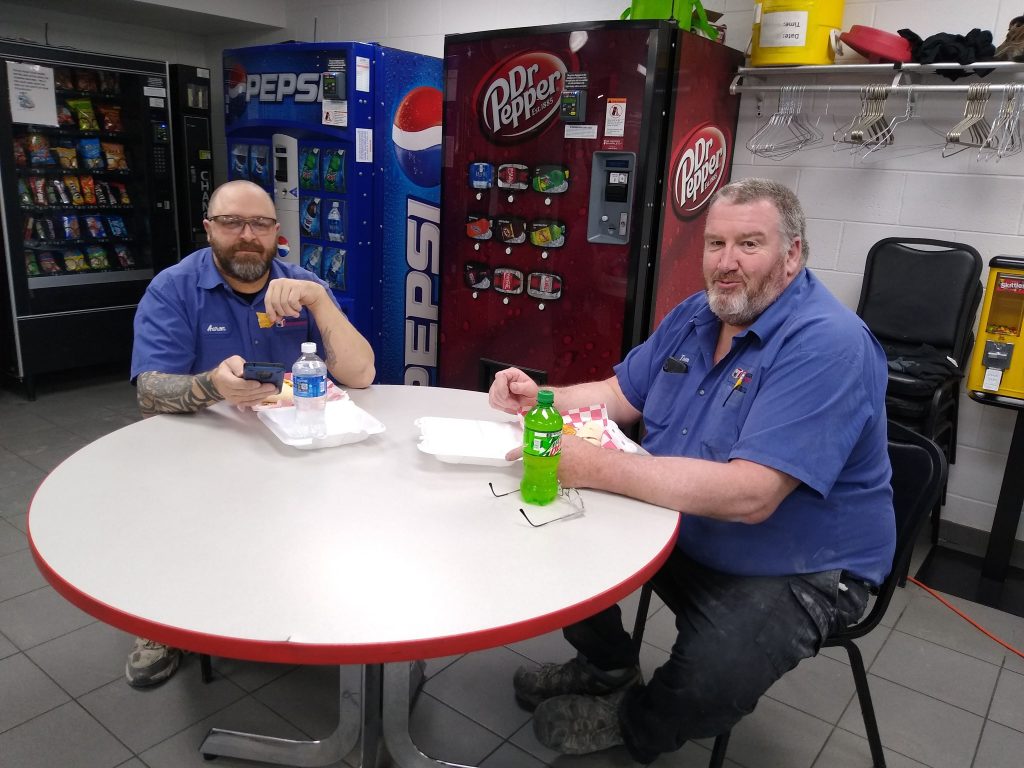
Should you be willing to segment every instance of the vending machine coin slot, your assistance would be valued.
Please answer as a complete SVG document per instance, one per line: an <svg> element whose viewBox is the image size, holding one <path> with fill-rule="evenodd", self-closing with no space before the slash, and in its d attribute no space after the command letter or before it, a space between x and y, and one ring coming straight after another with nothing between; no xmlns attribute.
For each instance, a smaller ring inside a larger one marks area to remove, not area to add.
<svg viewBox="0 0 1024 768"><path fill-rule="evenodd" d="M986 341L984 349L984 364L986 368L1005 370L1009 368L1011 362L1014 344L991 341Z"/></svg>
<svg viewBox="0 0 1024 768"><path fill-rule="evenodd" d="M633 183L636 166L636 157L635 153L599 151L594 153L591 175L587 238L590 243L624 244L629 242L630 232L631 209L634 191Z"/></svg>

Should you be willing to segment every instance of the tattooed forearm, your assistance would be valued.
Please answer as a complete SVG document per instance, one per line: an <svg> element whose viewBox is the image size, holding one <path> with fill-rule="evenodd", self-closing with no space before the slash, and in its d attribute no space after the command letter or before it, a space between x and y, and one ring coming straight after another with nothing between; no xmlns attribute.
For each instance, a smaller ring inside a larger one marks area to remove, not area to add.
<svg viewBox="0 0 1024 768"><path fill-rule="evenodd" d="M137 398L140 409L144 417L162 413L193 413L224 399L217 391L212 382L212 371L194 375L165 374L149 370L139 375L137 379Z"/></svg>
<svg viewBox="0 0 1024 768"><path fill-rule="evenodd" d="M334 334L331 328L327 327L322 330L322 335L325 357L325 362L329 369L333 368L338 359L337 355L333 347L332 338Z"/></svg>

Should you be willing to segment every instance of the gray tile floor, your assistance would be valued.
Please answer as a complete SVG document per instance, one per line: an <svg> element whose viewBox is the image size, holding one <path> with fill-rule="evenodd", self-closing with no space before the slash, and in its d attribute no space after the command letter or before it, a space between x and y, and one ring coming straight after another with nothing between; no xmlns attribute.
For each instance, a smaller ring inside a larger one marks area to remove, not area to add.
<svg viewBox="0 0 1024 768"><path fill-rule="evenodd" d="M137 419L134 392L121 372L94 373L40 382L37 402L27 402L16 391L0 390L0 768L183 768L206 765L196 749L207 729L213 725L297 738L326 736L337 717L337 673L332 668L279 666L215 659L216 680L204 686L194 656L170 682L152 691L134 691L123 682L122 669L131 638L77 610L54 592L36 570L26 544L26 511L36 486L59 462L88 442ZM914 586L896 594L884 624L861 642L890 768L1020 768L1024 751L1024 661L992 642ZM428 661L428 680L410 721L414 740L427 754L444 760L493 768L608 768L633 765L621 748L586 758L557 758L534 740L528 715L514 705L509 680L519 664L568 658L568 645L556 633L484 652ZM727 763L732 768L865 768L871 764L851 676L842 649L831 649L784 677L734 733ZM666 657L674 629L669 612L655 604L648 624L642 661L647 674ZM1024 649L1024 620L955 598L956 604L1011 644ZM658 768L706 766L711 743L699 742L656 761ZM255 765L221 758L214 765Z"/></svg>

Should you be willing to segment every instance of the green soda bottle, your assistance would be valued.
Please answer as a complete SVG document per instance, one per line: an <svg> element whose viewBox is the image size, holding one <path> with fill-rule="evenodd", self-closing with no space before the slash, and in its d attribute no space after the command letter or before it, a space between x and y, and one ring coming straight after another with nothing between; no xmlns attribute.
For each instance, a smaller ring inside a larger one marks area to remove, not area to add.
<svg viewBox="0 0 1024 768"><path fill-rule="evenodd" d="M328 162L327 169L324 175L324 187L327 191L336 192L340 192L345 190L339 188L340 174L342 159L340 151L331 151Z"/></svg>
<svg viewBox="0 0 1024 768"><path fill-rule="evenodd" d="M558 494L557 470L559 465L563 422L562 415L553 407L554 395L551 390L539 390L537 397L537 405L526 414L524 421L523 446L523 458L524 470L520 488L523 500L529 504L545 505L554 500Z"/></svg>

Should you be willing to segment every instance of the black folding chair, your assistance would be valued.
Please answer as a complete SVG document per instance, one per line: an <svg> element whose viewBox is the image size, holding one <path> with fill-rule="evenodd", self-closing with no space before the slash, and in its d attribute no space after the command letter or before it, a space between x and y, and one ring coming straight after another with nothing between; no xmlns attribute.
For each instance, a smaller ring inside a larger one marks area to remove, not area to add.
<svg viewBox="0 0 1024 768"><path fill-rule="evenodd" d="M970 245L933 239L892 237L878 241L868 252L857 313L884 347L890 365L886 400L887 416L940 444L949 464L955 463L961 379L969 361L973 344L975 317L984 290L980 279L983 263L979 252ZM932 539L937 542L943 492L933 511Z"/></svg>
<svg viewBox="0 0 1024 768"><path fill-rule="evenodd" d="M874 630L886 611L896 588L905 584L912 554L922 526L938 499L946 479L948 464L942 451L935 442L891 420L888 425L889 436L888 448L892 469L891 481L896 522L896 545L892 569L879 588L872 604L860 621L827 637L822 647L842 646L847 651L866 730L874 768L885 768L885 760L862 655L854 641ZM642 587L633 637L638 649L641 642L653 587L650 581ZM731 731L717 735L708 768L722 768ZM673 609L671 597L658 592L667 607Z"/></svg>

